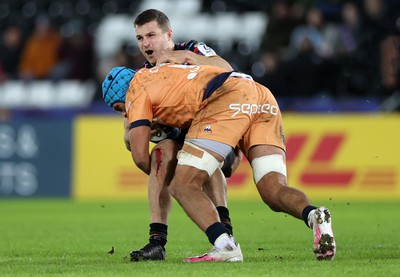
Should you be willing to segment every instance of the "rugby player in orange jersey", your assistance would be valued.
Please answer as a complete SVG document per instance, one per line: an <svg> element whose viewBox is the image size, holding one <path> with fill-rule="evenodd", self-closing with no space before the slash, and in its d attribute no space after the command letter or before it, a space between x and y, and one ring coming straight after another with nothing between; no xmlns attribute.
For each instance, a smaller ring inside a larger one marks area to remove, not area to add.
<svg viewBox="0 0 400 277"><path fill-rule="evenodd" d="M172 195L179 203L191 219L203 230L214 247L211 251L203 255L184 259L187 262L224 261L243 261L242 253L239 245L219 218L217 211L211 200L202 190L202 186L207 183L215 171L222 166L224 160L234 147L239 144L242 151L251 164L255 184L262 199L273 211L284 212L304 221L314 231L314 252L317 259L333 260L336 252L336 246L331 225L331 214L327 208L312 206L306 195L302 192L287 185L285 154L285 144L282 125L282 115L276 100L267 88L253 81L250 76L235 72L227 72L223 69L204 65L196 66L164 64L150 69L141 69L136 72L126 68L115 68L107 76L102 86L105 99L113 99L113 109L121 111L125 110L129 124L129 139L133 161L146 174L150 174L151 162L148 142L151 135L150 125L153 121L180 128L189 128L182 150L177 154L178 162L169 189ZM129 86L125 102L119 98L121 86ZM134 76L131 82L129 77L125 77L127 72L130 77Z"/></svg>
<svg viewBox="0 0 400 277"><path fill-rule="evenodd" d="M131 251L130 256L132 261L151 260L161 260L165 258L165 245L167 241L168 218L171 210L171 196L167 188L173 175L177 160L176 155L182 146L185 132L178 129L162 126L162 130L155 127L153 131L154 135L151 140L156 143L151 153L152 160L151 164L152 168L148 182L148 200L150 215L149 243L140 249ZM136 37L139 48L146 60L143 67L150 68L155 66L157 62L169 60L177 63L196 64L208 64L223 68L227 70L233 70L228 62L217 55L214 50L203 43L192 40L184 43L174 43L173 34L168 17L159 10L150 9L144 11L137 16L134 22ZM221 171L217 170L208 185L203 188L212 199L217 208L220 219L232 233L232 227L226 198L227 190L226 180ZM243 154L239 151L231 153L229 158L233 163L227 163L222 170L227 178L237 168ZM125 141L129 150L128 131L125 118ZM165 134L161 138L156 135Z"/></svg>

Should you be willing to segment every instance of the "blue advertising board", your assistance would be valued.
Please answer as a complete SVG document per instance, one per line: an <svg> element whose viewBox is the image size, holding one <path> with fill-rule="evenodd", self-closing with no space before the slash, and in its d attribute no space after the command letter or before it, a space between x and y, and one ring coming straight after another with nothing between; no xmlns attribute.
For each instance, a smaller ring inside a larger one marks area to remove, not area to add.
<svg viewBox="0 0 400 277"><path fill-rule="evenodd" d="M45 197L49 196L66 197L70 196L71 170L72 119L68 118L43 119L33 118L26 118L0 122L0 198L9 197Z"/></svg>

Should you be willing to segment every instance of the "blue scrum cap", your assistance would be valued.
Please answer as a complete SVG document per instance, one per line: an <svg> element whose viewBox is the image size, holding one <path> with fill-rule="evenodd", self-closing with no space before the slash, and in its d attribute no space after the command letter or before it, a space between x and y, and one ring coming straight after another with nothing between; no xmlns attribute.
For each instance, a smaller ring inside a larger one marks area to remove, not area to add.
<svg viewBox="0 0 400 277"><path fill-rule="evenodd" d="M122 67L114 67L107 75L104 80L102 84L102 90L103 98L105 102L108 106L112 107L115 103L120 102L125 103L126 93L129 89L129 85L136 72L130 68Z"/></svg>

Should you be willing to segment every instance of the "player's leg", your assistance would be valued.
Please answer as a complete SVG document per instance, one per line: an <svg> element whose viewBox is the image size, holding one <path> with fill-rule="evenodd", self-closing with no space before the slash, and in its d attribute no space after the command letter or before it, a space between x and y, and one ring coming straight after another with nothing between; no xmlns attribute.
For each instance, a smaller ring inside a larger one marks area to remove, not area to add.
<svg viewBox="0 0 400 277"><path fill-rule="evenodd" d="M209 181L209 177L206 172L186 165L177 165L175 175L170 186L170 192L183 208L191 219L204 231L206 231L207 227L216 222L220 222L219 217L214 205L206 193L202 191L202 186Z"/></svg>
<svg viewBox="0 0 400 277"><path fill-rule="evenodd" d="M311 204L306 195L299 190L287 186L286 167L285 162L285 152L279 147L267 145L258 145L250 148L248 156L250 163L252 163L255 181L260 177L258 175L268 172L256 184L260 195L263 201L274 211L287 213L299 219L302 219L302 210ZM261 165L263 169L258 169Z"/></svg>
<svg viewBox="0 0 400 277"><path fill-rule="evenodd" d="M210 182L210 186L207 187L209 191L207 193L210 198L216 206L221 221L231 232L233 235L233 226L229 215L229 211L227 207L227 183L226 178L231 177L236 170L240 163L243 158L243 154L239 148L237 147L231 151L225 159L223 165L221 169L218 168L211 178ZM218 184L222 183L224 185L222 187Z"/></svg>
<svg viewBox="0 0 400 277"><path fill-rule="evenodd" d="M191 143L185 143L182 150L178 155L178 164L176 168L175 174L170 186L170 190L172 195L179 203L193 222L197 224L201 230L205 232L209 240L214 246L213 251L201 256L189 258L185 260L189 262L218 261L242 261L243 257L239 245L235 243L230 231L220 221L218 213L212 201L202 189L220 165L223 159L229 152L231 146L220 144L227 149L226 154L220 155L212 151L201 148Z"/></svg>
<svg viewBox="0 0 400 277"><path fill-rule="evenodd" d="M220 168L219 167L211 177L209 182L203 187L203 190L214 204L217 210L220 220L231 232L233 235L233 227L231 221L227 204L227 182L225 177Z"/></svg>
<svg viewBox="0 0 400 277"><path fill-rule="evenodd" d="M216 207L221 206L227 207L227 184L226 180L223 175L221 169L217 168L217 169L210 179L210 182L206 183L204 187L203 186L203 190L214 204Z"/></svg>
<svg viewBox="0 0 400 277"><path fill-rule="evenodd" d="M273 210L277 212L284 212L293 216L296 218L304 220L308 227L313 228L314 234L314 249L317 259L325 259L330 260L334 258L336 246L331 226L331 218L329 210L324 207L317 208L312 205L307 197L302 191L288 186L287 183L285 159L285 152L280 148L275 146L263 145L257 145L249 149L249 160L252 166L256 185L260 195L265 203Z"/></svg>
<svg viewBox="0 0 400 277"><path fill-rule="evenodd" d="M158 143L153 149L151 155L151 172L148 181L148 203L150 211L150 219L149 242L146 246L139 250L131 251L131 261L150 260L161 260L165 258L165 245L167 241L168 218L170 213L172 203L168 187L174 173L176 165L176 155L180 148L181 148L179 144L172 140L167 139Z"/></svg>
<svg viewBox="0 0 400 277"><path fill-rule="evenodd" d="M171 196L169 192L168 187L172 179L175 169L177 160L176 159L176 155L181 148L181 146L172 140L163 140L156 145L152 150L151 155L151 171L148 182L148 197L150 212L150 221L165 224L167 223L171 208Z"/></svg>
<svg viewBox="0 0 400 277"><path fill-rule="evenodd" d="M225 177L229 177L236 169L241 159L241 155L232 150L225 161L222 169L223 173L218 169L213 175L208 183L203 188L203 189L216 207L221 220L231 232L233 229L229 215L229 211L227 205L227 185ZM168 155L163 159L164 165L173 158L174 165L176 165L176 152L183 144L187 130L180 130L176 133L176 128L173 128L157 124L156 126L161 126L162 130L167 134L168 142L169 144L176 142L170 147L178 148L171 152L174 155ZM163 190L167 190L175 168L171 169L168 169L167 173L160 174L161 178L169 172L171 173L164 182ZM152 162L152 168L158 168L161 166L156 163L157 159L153 157ZM163 219L151 217L152 222L159 222ZM155 201L149 201L149 204L153 203L158 204L157 198ZM168 148L167 150L164 145L164 153L169 153ZM155 177L157 174L151 174L149 178ZM156 180L156 183L161 183L163 180ZM168 192L161 194L167 196ZM150 210L153 211L152 206L150 206ZM151 191L149 191L149 195L152 195ZM150 185L152 182L150 179ZM159 201L162 201L161 197ZM164 143L165 140L161 141ZM158 215L159 213L154 214Z"/></svg>
<svg viewBox="0 0 400 277"><path fill-rule="evenodd" d="M271 92L261 85L255 85L255 91L259 92L258 106L262 107L260 115L254 118L246 132L245 132L241 141L241 146L251 164L253 170L254 178L257 188L264 202L274 211L287 213L297 218L304 220L308 227L312 228L314 232L314 251L318 259L333 259L336 247L331 226L331 217L328 209L324 207L317 208L312 205L307 197L302 191L288 186L287 181L285 155L285 143L282 125L282 117L278 104Z"/></svg>

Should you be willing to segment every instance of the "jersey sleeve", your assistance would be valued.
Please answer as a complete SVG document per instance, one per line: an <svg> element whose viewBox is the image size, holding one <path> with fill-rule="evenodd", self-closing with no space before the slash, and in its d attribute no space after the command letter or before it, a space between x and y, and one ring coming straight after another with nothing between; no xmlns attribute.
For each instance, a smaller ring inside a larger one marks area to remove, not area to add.
<svg viewBox="0 0 400 277"><path fill-rule="evenodd" d="M125 106L129 125L129 129L140 126L150 126L153 119L152 105L151 100L147 93L140 91L139 86L137 86L135 80L131 84L126 96Z"/></svg>
<svg viewBox="0 0 400 277"><path fill-rule="evenodd" d="M179 43L175 44L175 49L173 50L186 50L191 51L195 53L200 55L209 57L217 55L215 51L210 47L209 47L203 42L199 42L195 40L191 40L191 41Z"/></svg>

